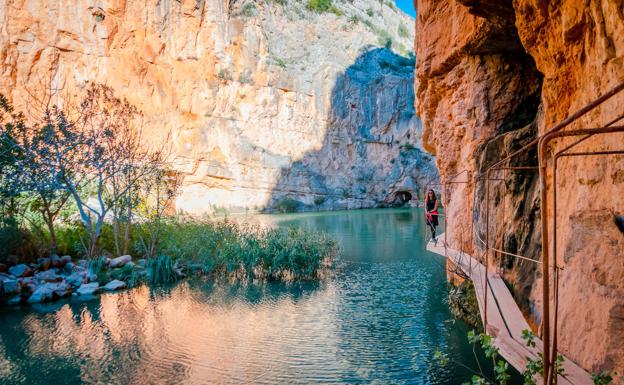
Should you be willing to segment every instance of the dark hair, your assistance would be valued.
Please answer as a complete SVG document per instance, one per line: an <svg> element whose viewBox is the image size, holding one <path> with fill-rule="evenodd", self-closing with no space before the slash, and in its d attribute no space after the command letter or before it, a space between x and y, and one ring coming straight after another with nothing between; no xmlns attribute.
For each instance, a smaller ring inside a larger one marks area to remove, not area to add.
<svg viewBox="0 0 624 385"><path fill-rule="evenodd" d="M437 201L437 198L434 190L433 189L429 189L426 194L425 201L428 202L429 200L429 193L432 193L434 202Z"/></svg>

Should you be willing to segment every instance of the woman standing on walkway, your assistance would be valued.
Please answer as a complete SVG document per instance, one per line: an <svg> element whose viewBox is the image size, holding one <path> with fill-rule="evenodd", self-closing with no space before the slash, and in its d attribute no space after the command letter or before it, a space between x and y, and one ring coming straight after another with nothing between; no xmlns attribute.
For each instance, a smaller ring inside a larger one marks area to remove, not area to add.
<svg viewBox="0 0 624 385"><path fill-rule="evenodd" d="M425 200L425 217L428 225L431 231L431 240L436 244L436 228L438 225L438 201L435 193L431 188L427 193Z"/></svg>

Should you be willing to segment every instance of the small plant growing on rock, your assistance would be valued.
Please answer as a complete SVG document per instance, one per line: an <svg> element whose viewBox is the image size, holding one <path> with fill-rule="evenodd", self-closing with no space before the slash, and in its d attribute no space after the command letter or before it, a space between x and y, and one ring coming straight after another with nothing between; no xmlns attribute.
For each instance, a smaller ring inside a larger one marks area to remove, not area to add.
<svg viewBox="0 0 624 385"><path fill-rule="evenodd" d="M398 27L398 29L397 31L399 36L401 37L405 37L405 38L409 36L409 31L403 22L401 22Z"/></svg>
<svg viewBox="0 0 624 385"><path fill-rule="evenodd" d="M314 201L315 205L319 206L323 204L325 202L326 198L323 196L316 196L314 199Z"/></svg>
<svg viewBox="0 0 624 385"><path fill-rule="evenodd" d="M375 13L373 9L372 8L368 8L366 11L366 13L369 17L373 17Z"/></svg>
<svg viewBox="0 0 624 385"><path fill-rule="evenodd" d="M226 81L229 80L231 80L231 76L227 70L226 68L222 68L218 71L217 75L218 79Z"/></svg>
<svg viewBox="0 0 624 385"><path fill-rule="evenodd" d="M592 374L592 380L594 385L607 385L611 383L613 379L609 374L605 372L600 372L602 373L596 373Z"/></svg>

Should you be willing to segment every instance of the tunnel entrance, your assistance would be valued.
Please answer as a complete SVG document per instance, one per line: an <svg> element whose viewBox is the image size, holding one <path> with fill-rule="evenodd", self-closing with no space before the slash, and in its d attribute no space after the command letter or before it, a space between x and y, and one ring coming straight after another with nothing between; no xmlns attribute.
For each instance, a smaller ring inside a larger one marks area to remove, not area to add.
<svg viewBox="0 0 624 385"><path fill-rule="evenodd" d="M412 194L408 191L397 191L395 194L395 199L394 201L396 205L403 205L408 202L412 199Z"/></svg>

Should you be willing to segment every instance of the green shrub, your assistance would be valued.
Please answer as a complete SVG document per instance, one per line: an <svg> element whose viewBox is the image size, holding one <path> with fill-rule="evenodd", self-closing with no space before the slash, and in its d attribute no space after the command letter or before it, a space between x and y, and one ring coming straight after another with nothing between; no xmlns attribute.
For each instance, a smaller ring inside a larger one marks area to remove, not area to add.
<svg viewBox="0 0 624 385"><path fill-rule="evenodd" d="M359 24L360 20L360 18L356 15L352 15L348 18L348 22L353 25L355 25Z"/></svg>
<svg viewBox="0 0 624 385"><path fill-rule="evenodd" d="M482 327L479 308L474 287L471 280L466 280L457 286L449 285L447 301L451 312L458 318L463 320L468 324L481 330Z"/></svg>
<svg viewBox="0 0 624 385"><path fill-rule="evenodd" d="M372 8L368 8L366 11L366 13L369 17L373 17L373 16L375 13L373 9Z"/></svg>
<svg viewBox="0 0 624 385"><path fill-rule="evenodd" d="M218 71L217 78L221 80L231 80L231 76L226 68L222 68Z"/></svg>
<svg viewBox="0 0 624 385"><path fill-rule="evenodd" d="M333 6L332 1L333 0L308 0L306 7L308 10L313 11L320 14L321 13L329 12L332 6Z"/></svg>
<svg viewBox="0 0 624 385"><path fill-rule="evenodd" d="M378 44L388 49L392 48L393 41L391 36L387 31L383 30L379 31L378 32L379 36L378 37Z"/></svg>
<svg viewBox="0 0 624 385"><path fill-rule="evenodd" d="M287 213L296 212L299 206L300 202L294 199L285 197L278 201L274 206L275 210L281 213Z"/></svg>
<svg viewBox="0 0 624 385"><path fill-rule="evenodd" d="M314 204L318 206L322 205L326 200L327 199L323 196L316 196L314 199Z"/></svg>
<svg viewBox="0 0 624 385"><path fill-rule="evenodd" d="M286 67L287 69L287 62L285 59L274 57L273 59L276 65L285 69Z"/></svg>
<svg viewBox="0 0 624 385"><path fill-rule="evenodd" d="M154 284L171 283L175 282L178 277L175 271L174 266L174 262L169 256L161 255L154 258L148 259L147 264L148 274L150 282Z"/></svg>
<svg viewBox="0 0 624 385"><path fill-rule="evenodd" d="M402 37L408 37L409 35L409 31L403 22L401 22L398 27L398 35Z"/></svg>
<svg viewBox="0 0 624 385"><path fill-rule="evenodd" d="M331 13L332 13L339 17L344 15L343 11L333 4L329 7L328 12Z"/></svg>
<svg viewBox="0 0 624 385"><path fill-rule="evenodd" d="M241 11L237 14L245 17L250 17L255 16L256 12L256 7L254 3L253 2L249 2L244 4L243 9L242 7Z"/></svg>

